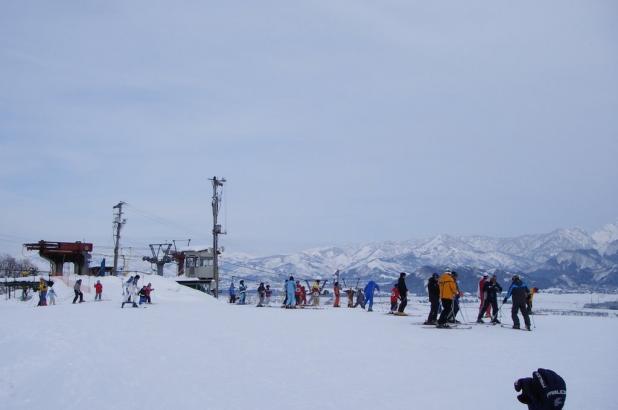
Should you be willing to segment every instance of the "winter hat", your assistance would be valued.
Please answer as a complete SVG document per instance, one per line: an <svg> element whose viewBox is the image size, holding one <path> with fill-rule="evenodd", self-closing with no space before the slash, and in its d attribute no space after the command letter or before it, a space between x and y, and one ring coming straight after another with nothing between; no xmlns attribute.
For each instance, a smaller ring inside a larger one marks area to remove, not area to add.
<svg viewBox="0 0 618 410"><path fill-rule="evenodd" d="M488 273L484 273L483 276L484 277L488 277L489 276Z"/></svg>

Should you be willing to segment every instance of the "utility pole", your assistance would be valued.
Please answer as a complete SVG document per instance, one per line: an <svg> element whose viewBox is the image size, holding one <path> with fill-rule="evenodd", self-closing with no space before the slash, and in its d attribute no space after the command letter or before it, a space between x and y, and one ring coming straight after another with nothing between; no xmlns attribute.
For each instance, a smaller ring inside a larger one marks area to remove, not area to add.
<svg viewBox="0 0 618 410"><path fill-rule="evenodd" d="M215 282L215 290L214 294L216 298L218 298L219 290L219 277L218 256L219 252L218 243L218 235L225 234L218 223L218 217L221 200L220 189L227 180L224 178L219 179L215 176L208 180L212 181L213 191L212 203L213 221L213 228L212 232L213 236L213 278Z"/></svg>
<svg viewBox="0 0 618 410"><path fill-rule="evenodd" d="M123 219L123 213L122 208L125 203L121 201L116 205L112 208L119 210L114 215L114 222L113 222L115 230L114 239L115 243L114 248L114 254L113 269L112 274L117 276L118 260L118 254L120 242L120 234L122 226L126 223L126 219Z"/></svg>

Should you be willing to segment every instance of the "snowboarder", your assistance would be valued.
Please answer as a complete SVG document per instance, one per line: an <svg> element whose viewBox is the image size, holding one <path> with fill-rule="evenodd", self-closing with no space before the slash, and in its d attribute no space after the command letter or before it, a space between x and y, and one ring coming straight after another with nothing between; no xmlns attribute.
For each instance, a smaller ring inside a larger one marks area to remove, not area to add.
<svg viewBox="0 0 618 410"><path fill-rule="evenodd" d="M53 288L54 282L50 281L49 286L48 293L49 301L49 305L56 305L56 300L55 302L56 297L56 293L54 289Z"/></svg>
<svg viewBox="0 0 618 410"><path fill-rule="evenodd" d="M498 312L497 299L497 295L502 292L502 288L497 281L496 275L494 274L489 281L485 281L483 285L483 289L480 290L485 296L483 305L480 307L479 312L477 319L477 323L484 323L482 319L483 314L488 311L490 306L493 310L493 314L492 318L491 323L495 324L499 324L500 322L497 317Z"/></svg>
<svg viewBox="0 0 618 410"><path fill-rule="evenodd" d="M83 294L81 291L81 286L82 280L80 279L78 279L75 284L74 286L74 290L75 296L72 303L75 304L79 298L79 303L82 303L83 301Z"/></svg>
<svg viewBox="0 0 618 410"><path fill-rule="evenodd" d="M372 312L374 292L376 291L380 291L380 289L376 282L372 280L372 281L368 282L364 289L364 292L366 303L368 306L367 312Z"/></svg>
<svg viewBox="0 0 618 410"><path fill-rule="evenodd" d="M234 304L236 301L236 289L233 282L231 282L229 289L229 303Z"/></svg>
<svg viewBox="0 0 618 410"><path fill-rule="evenodd" d="M478 290L480 301L479 309L481 309L484 305L485 300L486 298L486 292L484 291L484 287L485 283L489 281L489 277L488 273L484 273L480 281L479 282ZM490 306L486 306L486 310L484 313L485 317L489 318L490 316Z"/></svg>
<svg viewBox="0 0 618 410"><path fill-rule="evenodd" d="M239 285L239 304L242 305L246 304L246 295L247 287L244 282L244 280L240 280Z"/></svg>
<svg viewBox="0 0 618 410"><path fill-rule="evenodd" d="M96 283L94 286L95 290L95 299L93 300L97 301L97 300L101 301L103 287L99 279Z"/></svg>
<svg viewBox="0 0 618 410"><path fill-rule="evenodd" d="M393 313L397 311L399 298L400 297L396 282L391 290L390 303L391 301L390 313Z"/></svg>
<svg viewBox="0 0 618 410"><path fill-rule="evenodd" d="M439 328L447 328L450 326L446 323L452 318L454 319L453 312L453 301L458 293L458 290L452 273L447 269L439 278L438 282L440 291L440 297L443 309L443 310L438 319L437 326Z"/></svg>
<svg viewBox="0 0 618 410"><path fill-rule="evenodd" d="M266 289L263 282L260 282L260 283L257 290L259 299L258 302L257 307L263 307L265 302L265 297Z"/></svg>
<svg viewBox="0 0 618 410"><path fill-rule="evenodd" d="M510 286L507 294L503 301L504 305L511 296L513 297L511 313L514 329L520 329L520 322L518 316L518 312L521 311L527 331L531 331L530 320L526 305L526 301L530 292L526 284L522 281L518 275L514 275L512 278L512 282Z"/></svg>
<svg viewBox="0 0 618 410"><path fill-rule="evenodd" d="M340 286L338 281L335 281L333 288L334 298L334 302L333 307L340 307Z"/></svg>
<svg viewBox="0 0 618 410"><path fill-rule="evenodd" d="M287 302L285 306L287 308L295 308L295 292L296 288L295 283L293 276L290 276L289 280L287 282L287 290L286 288L287 296Z"/></svg>
<svg viewBox="0 0 618 410"><path fill-rule="evenodd" d="M437 320L440 301L440 290L438 282L438 273L433 273L431 277L428 279L427 286L428 293L430 305L430 311L427 319L424 325L433 325L437 324Z"/></svg>
<svg viewBox="0 0 618 410"><path fill-rule="evenodd" d="M265 306L268 307L270 306L270 303L272 295L272 291L269 284L265 286Z"/></svg>
<svg viewBox="0 0 618 410"><path fill-rule="evenodd" d="M405 309L407 305L407 295L408 291L405 279L406 275L406 273L405 272L401 272L398 280L397 287L400 295L400 299L401 301L399 305L398 312L399 314L403 314Z"/></svg>
<svg viewBox="0 0 618 410"><path fill-rule="evenodd" d="M563 378L552 370L539 368L537 371L533 372L532 377L518 379L514 384L515 392L522 392L516 397L520 402L527 405L529 410L559 410L563 408L566 398L566 384Z"/></svg>
<svg viewBox="0 0 618 410"><path fill-rule="evenodd" d="M362 289L358 288L356 292L357 297L356 302L353 307L355 308L360 305L362 309L365 309L365 296Z"/></svg>
<svg viewBox="0 0 618 410"><path fill-rule="evenodd" d="M39 299L38 306L47 306L47 295L48 287L47 282L42 277L39 282L38 288L39 294Z"/></svg>

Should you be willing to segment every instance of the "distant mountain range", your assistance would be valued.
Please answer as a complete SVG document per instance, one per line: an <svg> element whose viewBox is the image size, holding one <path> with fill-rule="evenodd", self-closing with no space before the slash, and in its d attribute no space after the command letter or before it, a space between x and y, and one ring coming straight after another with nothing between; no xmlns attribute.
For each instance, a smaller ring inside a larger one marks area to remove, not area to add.
<svg viewBox="0 0 618 410"><path fill-rule="evenodd" d="M439 272L448 266L460 273L460 286L466 291L475 291L480 275L484 272L496 273L502 281L507 281L515 273L522 275L530 285L542 288L555 287L565 289L618 291L618 222L609 224L592 234L577 228L556 230L545 234L527 235L511 238L496 238L481 236L452 236L443 234L428 239L397 242L392 241L345 247L332 247L312 249L293 254L253 258L246 256L225 255L222 259L222 275L228 279L234 276L252 281L262 281L278 284L289 274L303 279L314 278L328 279L332 283L333 274L338 268L347 286L356 286L357 281L362 284L371 279L386 285L393 283L401 272L408 272L408 286L417 293L424 293L425 280L433 272Z"/></svg>

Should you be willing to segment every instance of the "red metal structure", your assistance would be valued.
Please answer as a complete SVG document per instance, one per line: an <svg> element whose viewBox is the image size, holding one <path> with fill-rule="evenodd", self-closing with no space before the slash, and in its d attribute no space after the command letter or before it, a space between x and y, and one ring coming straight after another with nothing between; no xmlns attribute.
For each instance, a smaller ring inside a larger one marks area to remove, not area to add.
<svg viewBox="0 0 618 410"><path fill-rule="evenodd" d="M73 242L53 242L40 240L40 242L23 244L27 251L38 251L41 257L51 262L53 275L62 275L63 271L63 266L65 262L74 264L74 273L84 275L89 273L88 265L91 257L90 253L93 249L93 243Z"/></svg>

